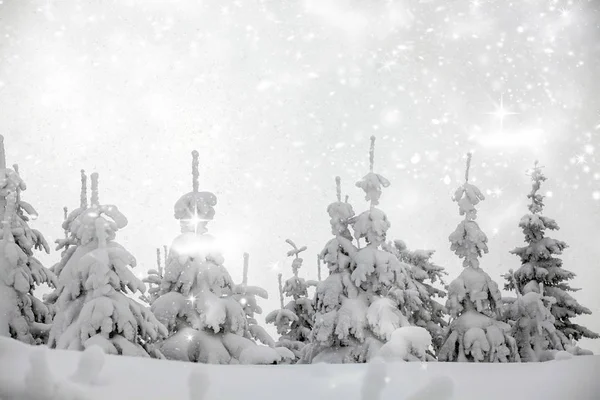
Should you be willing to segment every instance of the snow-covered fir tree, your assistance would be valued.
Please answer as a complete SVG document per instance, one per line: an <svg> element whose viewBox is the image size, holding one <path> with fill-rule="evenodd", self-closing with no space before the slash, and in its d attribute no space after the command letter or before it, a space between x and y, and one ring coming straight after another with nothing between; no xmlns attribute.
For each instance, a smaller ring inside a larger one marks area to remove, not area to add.
<svg viewBox="0 0 600 400"><path fill-rule="evenodd" d="M469 182L469 172L471 160L471 152L467 158L467 165L464 184L457 189L452 199L459 204L459 214L466 216L449 237L451 248L463 261L463 272L449 284L446 307L452 319L447 331L444 343L438 354L439 361L480 362L509 362L520 361L515 339L511 335L511 326L496 319L501 312L502 302L501 295L497 285L486 272L481 269L479 259L483 254L488 252L487 237L481 230L476 221L477 211L475 207L484 197L480 190Z"/></svg>
<svg viewBox="0 0 600 400"><path fill-rule="evenodd" d="M140 300L148 304L152 304L159 296L160 289L160 285L164 276L164 269L162 263L161 252L159 247L156 250L157 268L148 270L148 276L142 280L148 285L148 292L140 296ZM167 246L164 246L165 262L166 264L166 256L168 253Z"/></svg>
<svg viewBox="0 0 600 400"><path fill-rule="evenodd" d="M126 294L138 292L145 293L146 286L128 268L136 265L135 258L123 247L115 241L117 231L127 226L127 218L113 205L101 205L98 196L98 174L94 173L92 177L92 191L90 207L78 211L78 215L68 224L73 240L77 245L61 270L59 278L60 293L57 300L58 311L50 332L49 347L63 349L82 350L94 345L99 345L106 353L148 357L149 355L160 357L160 352L156 351L152 343L167 333L165 328L148 309Z"/></svg>
<svg viewBox="0 0 600 400"><path fill-rule="evenodd" d="M447 312L444 305L436 301L435 297L443 298L446 297L446 292L443 288L445 285L443 278L447 273L444 268L434 263L431 259L435 251L433 250L418 250L410 251L402 240L396 240L392 243L388 243L385 248L396 255L401 261L409 265L412 279L412 283L416 286L421 304L408 317L410 324L425 328L431 334L434 353L436 354L443 343L444 337L444 329L447 325L446 318ZM443 287L441 288L434 286L437 283Z"/></svg>
<svg viewBox="0 0 600 400"><path fill-rule="evenodd" d="M280 309L273 311L266 316L265 321L275 325L280 336L278 340L278 345L285 347L291 350L297 358L300 358L304 347L310 340L310 334L312 329L314 317L314 311L312 301L309 297L308 290L311 286L317 286L317 282L299 277L299 271L302 266L303 259L298 256L301 252L306 250L306 246L298 248L292 240L288 239L285 241L292 246L292 250L288 251L287 256L293 257L292 266L293 276L285 281L282 285L282 273L278 274L280 297ZM286 305L283 297L290 297L291 299Z"/></svg>
<svg viewBox="0 0 600 400"><path fill-rule="evenodd" d="M217 364L272 364L280 361L282 357L275 349L257 344L248 337L248 323L244 308L236 298L235 286L231 277L224 265L224 258L213 237L207 233L207 225L214 217L217 198L213 193L199 191L199 171L198 152L193 151L192 172L193 190L179 198L174 207L174 217L180 221L181 234L175 238L170 248L158 297L152 304L151 308L155 315L169 329L169 337L161 343L160 348L168 359Z"/></svg>
<svg viewBox="0 0 600 400"><path fill-rule="evenodd" d="M264 299L268 299L268 292L262 287L248 285L249 254L244 252L243 276L241 284L233 286L233 296L243 307L245 315L248 329L245 333L245 337L262 343L270 347L275 347L275 342L265 329L259 325L255 317L256 314L262 314L262 309L259 305L257 299L259 297Z"/></svg>
<svg viewBox="0 0 600 400"><path fill-rule="evenodd" d="M382 249L390 223L383 211L375 207L379 202L383 187L389 186L390 182L382 176L373 172L375 138L371 136L370 161L370 172L355 185L365 191L365 199L370 202L370 208L356 217L350 204L341 201L338 179L337 201L328 207L334 238L327 243L321 254L330 272L329 276L317 286L315 297L315 318L311 336L312 343L304 348L303 362L366 362L378 354L384 343L390 340L395 329L410 325L408 317L420 304L416 287L411 280L409 266L403 263L393 254ZM355 247L348 228L351 224L357 243ZM366 242L364 247L359 246L362 239ZM424 353L416 356L425 359Z"/></svg>
<svg viewBox="0 0 600 400"><path fill-rule="evenodd" d="M518 247L510 252L521 258L521 267L514 271L514 277L511 273L505 276L507 281L505 285L505 290L516 290L521 293L523 298L528 297L530 292L537 293L539 298L544 297L555 299L549 303L551 314L554 320L553 324L560 341L555 340L549 321L542 325L546 334L551 336L546 338L543 346L538 343L541 339L535 339L537 351L531 352L530 347L532 343L524 342L520 344L521 352L527 354L529 361L535 361L538 356L534 353L538 352L546 346L551 349L562 350L567 346L572 346L571 339L576 340L583 338L600 338L598 334L581 325L575 323L570 320L581 314L591 314L591 310L581 305L567 292L574 292L578 290L569 286L568 281L574 278L575 274L563 268L561 259L555 256L560 255L568 247L566 243L546 236L546 230L558 230L559 226L552 218L542 215L544 206L544 196L539 193L542 184L546 179L537 160L530 174L532 182L532 189L527 196L531 202L528 206L530 213L521 218L519 226L523 231L527 245L523 247ZM543 295L540 289L543 288Z"/></svg>
<svg viewBox="0 0 600 400"><path fill-rule="evenodd" d="M56 283L55 275L41 264L34 256L34 250L43 250L49 253L49 248L42 234L28 225L29 219L36 219L38 215L32 206L21 198L22 191L26 189L26 185L19 175L18 165L14 165L12 169L6 167L4 139L0 134L0 217L2 221L0 237L0 336L11 337L30 344L41 344L47 341L53 312L42 301L34 296L35 287L44 284L54 287Z"/></svg>
<svg viewBox="0 0 600 400"><path fill-rule="evenodd" d="M553 297L544 296L543 284L540 284L539 291L529 291L523 295L516 286L517 299L502 298L505 304L504 318L513 325L513 335L516 339L521 361L526 362L546 361L554 358L556 351L562 351L564 348L554 325L555 320L549 308L556 301ZM509 270L509 274L514 282L515 278L513 270Z"/></svg>
<svg viewBox="0 0 600 400"><path fill-rule="evenodd" d="M80 170L81 179L80 202L80 206L68 214L68 207L63 207L64 219L62 225L64 232L64 238L56 240L56 251L62 250L59 261L50 268L57 278L57 286L54 291L44 296L44 300L55 314L57 311L57 301L64 287L59 278L65 266L77 248L80 243L80 239L75 234L71 233L71 226L78 216L88 209L87 196L87 177L84 170Z"/></svg>

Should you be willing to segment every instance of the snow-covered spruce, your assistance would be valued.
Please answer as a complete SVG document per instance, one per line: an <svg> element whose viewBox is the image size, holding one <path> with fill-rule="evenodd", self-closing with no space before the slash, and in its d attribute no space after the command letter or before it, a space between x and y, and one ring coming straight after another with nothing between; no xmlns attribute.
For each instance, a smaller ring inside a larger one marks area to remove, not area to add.
<svg viewBox="0 0 600 400"><path fill-rule="evenodd" d="M273 348L256 344L253 340L248 338L248 322L244 309L235 296L235 286L229 273L224 266L224 259L213 237L207 233L206 225L214 217L217 200L216 196L209 192L198 192L198 153L194 150L192 165L193 191L182 196L174 205L174 217L180 221L181 233L171 245L157 299L152 303L151 308L157 318L168 328L169 336L159 345L162 352L168 359L216 364L271 364L281 361L281 355Z"/></svg>
<svg viewBox="0 0 600 400"><path fill-rule="evenodd" d="M313 286L317 286L317 282L310 280L306 280L298 276L299 269L300 269L304 260L298 256L302 251L307 250L305 246L298 248L292 240L288 239L285 241L292 246L292 250L288 251L287 256L294 257L292 264L293 276L285 281L282 285L282 274L278 274L280 295L280 303L281 309L273 311L266 316L265 321L275 325L280 336L277 342L278 347L284 347L292 351L296 359L300 358L304 347L310 340L310 334L313 326L314 312L312 301L309 297L308 292L309 287ZM284 302L284 296L293 298L286 305Z"/></svg>
<svg viewBox="0 0 600 400"><path fill-rule="evenodd" d="M392 243L388 243L383 247L394 254L403 262L409 265L412 279L416 287L421 304L416 310L411 313L408 317L410 324L425 328L431 336L434 353L436 354L443 343L444 337L444 328L448 325L445 318L447 314L445 306L436 301L436 297L442 298L446 297L446 291L442 288L434 286L437 282L444 287L445 283L443 280L444 275L447 275L444 268L434 263L431 259L435 251L431 250L409 250L404 242L400 240L396 240Z"/></svg>
<svg viewBox="0 0 600 400"><path fill-rule="evenodd" d="M245 337L252 340L273 348L277 347L275 341L265 329L259 325L254 314L262 314L262 309L258 303L257 298L268 299L268 292L262 287L248 285L248 277L249 257L249 253L244 253L243 276L242 283L233 287L233 298L242 306L246 316L247 328L245 333ZM286 360L294 359L292 354L284 349L277 349L278 353Z"/></svg>
<svg viewBox="0 0 600 400"><path fill-rule="evenodd" d="M455 192L454 199L459 205L460 215L466 215L464 219L450 236L451 248L463 261L464 270L449 286L446 307L452 319L443 346L439 349L438 361L504 362L520 361L515 339L511 335L511 325L497 320L502 306L502 300L497 284L480 267L478 258L488 251L487 238L475 221L477 214L476 205L485 198L478 188L468 182L471 157L469 152L467 161L466 178L465 183Z"/></svg>
<svg viewBox="0 0 600 400"><path fill-rule="evenodd" d="M151 305L159 296L161 283L164 276L164 268L162 265L161 253L160 248L156 248L157 264L157 268L148 270L148 276L142 280L148 285L148 292L144 294L140 295L140 300L146 303ZM165 264L167 260L166 258L168 253L167 246L164 246Z"/></svg>
<svg viewBox="0 0 600 400"><path fill-rule="evenodd" d="M330 272L329 276L317 286L315 297L315 320L311 335L312 343L303 350L303 362L331 362L340 363L369 361L376 355L385 342L389 341L396 328L410 325L407 317L421 305L416 286L410 275L410 267L402 262L393 254L382 249L390 224L384 212L374 207L381 195L381 188L389 186L389 181L380 175L373 172L374 146L375 137L371 137L370 172L356 185L365 191L367 200L371 202L370 209L355 217L351 206L346 202L341 202L340 190L338 189L338 201L327 208L331 217L332 233L337 236L327 243L321 255ZM353 244L347 225L351 225L358 245ZM365 247L360 248L360 242L363 238L366 242Z"/></svg>
<svg viewBox="0 0 600 400"><path fill-rule="evenodd" d="M540 357L540 352L547 349L560 351L572 346L571 339L576 341L582 338L600 338L598 334L581 325L572 322L571 319L581 314L591 314L591 310L581 305L567 292L574 292L578 290L570 287L567 282L575 277L575 274L563 268L561 259L553 256L559 255L568 247L565 242L547 237L545 230L559 230L556 221L542 214L544 206L544 197L539 191L542 183L547 179L536 161L531 173L532 187L531 191L527 196L531 202L528 206L530 213L522 217L519 224L523 231L527 245L510 251L521 259L521 267L512 274L505 275L506 280L505 289L515 290L523 295L512 309L511 318L517 319L517 330L522 341L518 343L521 355L526 361L537 361ZM541 307L542 299L552 300L547 302L552 318L544 316L545 312ZM536 292L537 296L528 294ZM556 340L556 334L560 340Z"/></svg>
<svg viewBox="0 0 600 400"><path fill-rule="evenodd" d="M34 296L34 289L42 283L54 287L56 283L55 275L41 264L34 256L34 250L45 250L48 254L49 248L42 234L29 226L28 221L37 218L37 213L33 207L21 199L21 191L26 190L26 185L19 175L17 165L12 169L6 167L3 137L0 135L0 216L2 223L0 237L0 336L11 337L29 344L46 343L53 313L42 301Z"/></svg>
<svg viewBox="0 0 600 400"><path fill-rule="evenodd" d="M154 356L161 356L153 348L151 344L167 333L165 328L146 307L126 295L127 291L144 293L147 287L128 269L136 265L135 259L128 251L115 241L116 232L127 225L127 218L113 205L100 205L98 197L98 174L92 174L92 189L91 206L79 213L70 226L70 231L76 238L78 245L60 273L59 282L61 291L57 301L58 312L50 332L49 344L51 348L82 350L94 345L100 346L106 353L148 357L150 352Z"/></svg>
<svg viewBox="0 0 600 400"><path fill-rule="evenodd" d="M60 276L65 266L81 242L76 233L71 231L71 226L78 216L88 209L87 192L87 177L84 170L80 170L81 179L80 202L80 206L69 213L67 207L64 207L64 219L62 226L64 233L64 238L56 240L56 251L62 250L59 261L50 268L57 278L57 286L54 291L48 294L44 295L43 299L55 315L57 311L57 301L64 287L60 283Z"/></svg>
<svg viewBox="0 0 600 400"><path fill-rule="evenodd" d="M554 358L555 353L564 349L554 324L555 320L549 308L556 300L551 297L544 296L543 283L537 291L530 291L523 295L517 290L517 299L502 298L505 304L504 318L513 325L513 334L516 339L521 361L528 362L546 361ZM514 278L514 273L510 269L509 274Z"/></svg>

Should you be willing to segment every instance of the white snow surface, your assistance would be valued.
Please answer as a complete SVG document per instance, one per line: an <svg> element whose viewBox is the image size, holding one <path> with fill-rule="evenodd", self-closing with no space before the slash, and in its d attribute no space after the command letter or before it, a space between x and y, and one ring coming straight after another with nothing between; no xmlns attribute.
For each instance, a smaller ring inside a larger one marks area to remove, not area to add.
<svg viewBox="0 0 600 400"><path fill-rule="evenodd" d="M564 360L541 363L499 364L392 362L386 363L385 368L374 368L367 364L352 364L332 365L328 364L280 366L209 365L123 356L105 355L103 367L93 382L73 382L72 378L86 352L54 350L30 346L8 338L0 338L0 399L48 399L33 392L45 385L66 398L99 399L183 399L224 400L245 398L267 400L279 400L284 392L287 399L360 400L365 393L378 395L379 400L396 400L421 399L436 400L449 399L472 400L567 399L587 400L597 399L600 388L597 372L600 368L600 356L582 356ZM373 387L374 381L369 371L385 371L385 378L375 380L386 383L380 391ZM38 374L39 384L27 386L31 371ZM33 371L31 363L32 357L36 363Z"/></svg>

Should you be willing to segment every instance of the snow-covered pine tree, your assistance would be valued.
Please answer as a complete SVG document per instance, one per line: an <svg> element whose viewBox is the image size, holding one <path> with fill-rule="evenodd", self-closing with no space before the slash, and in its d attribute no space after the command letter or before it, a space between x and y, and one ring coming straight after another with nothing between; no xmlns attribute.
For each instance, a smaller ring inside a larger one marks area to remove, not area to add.
<svg viewBox="0 0 600 400"><path fill-rule="evenodd" d="M224 266L224 259L213 237L207 233L206 225L214 218L217 197L212 193L199 191L199 169L198 152L193 150L192 171L193 190L179 198L174 207L174 217L180 221L181 234L175 238L170 248L158 297L152 304L151 308L156 316L167 328L170 334L160 345L161 350L168 359L217 364L269 364L281 361L281 357L277 351L267 346L262 346L247 338L248 325L244 309L234 296L235 286L229 273Z"/></svg>
<svg viewBox="0 0 600 400"><path fill-rule="evenodd" d="M460 215L466 216L449 237L451 248L463 261L463 272L448 286L448 298L446 306L452 319L447 331L444 343L438 354L439 361L480 362L499 362L520 361L515 339L511 335L511 326L496 319L502 305L500 292L497 285L486 272L480 268L479 257L488 252L487 238L475 221L477 214L476 205L485 198L477 187L469 183L469 172L471 160L471 152L467 157L467 165L464 184L458 188L452 199L458 203Z"/></svg>
<svg viewBox="0 0 600 400"><path fill-rule="evenodd" d="M145 283L149 285L148 292L149 293L140 295L139 299L147 304L151 305L159 296L160 289L160 285L164 276L164 269L162 265L161 252L159 247L156 250L157 268L148 270L148 276L142 280ZM166 263L167 246L164 246L165 250L165 261Z"/></svg>
<svg viewBox="0 0 600 400"><path fill-rule="evenodd" d="M304 347L309 342L314 318L314 311L312 301L309 297L308 292L309 287L313 286L317 286L317 282L310 280L306 280L298 276L299 269L300 269L304 260L298 256L301 252L306 250L306 246L298 248L292 240L286 238L286 243L293 247L287 254L288 257L294 257L292 264L293 276L285 281L282 285L282 273L278 274L280 297L280 303L281 309L273 311L266 316L265 322L274 324L280 337L277 342L278 346L287 348L293 352L296 358L300 358ZM284 296L293 298L286 304L284 304Z"/></svg>
<svg viewBox="0 0 600 400"><path fill-rule="evenodd" d="M113 205L101 205L98 196L98 173L92 174L92 193L90 206L80 212L68 227L78 244L61 271L59 278L60 292L57 302L58 310L50 334L49 344L51 348L82 350L94 345L99 345L106 353L148 357L150 352L154 357L160 357L160 353L153 350L152 342L167 334L165 328L146 307L127 296L127 292L145 292L146 286L128 269L136 265L135 258L123 247L115 241L116 232L127 225L127 218Z"/></svg>
<svg viewBox="0 0 600 400"><path fill-rule="evenodd" d="M371 137L370 160L370 172L355 185L364 190L370 209L355 217L352 207L346 202L341 202L339 179L336 179L338 201L328 206L334 238L328 242L321 254L330 272L329 276L318 285L314 299L315 319L311 337L312 343L303 351L303 362L365 362L374 357L396 329L410 324L407 317L420 303L415 286L411 281L409 268L390 252L382 250L390 224L385 213L376 207L384 187L390 186L389 180L373 172L375 137ZM357 246L352 243L352 237L347 227L352 224ZM360 239L366 240L366 247L360 248Z"/></svg>
<svg viewBox="0 0 600 400"><path fill-rule="evenodd" d="M385 249L396 255L399 260L409 265L412 279L418 293L421 305L408 316L409 324L425 328L430 334L432 338L432 344L434 352L436 355L443 343L444 337L444 328L448 325L445 318L447 314L445 306L436 301L435 297L443 298L446 297L446 291L442 288L434 286L437 282L445 288L445 283L443 278L447 273L444 268L434 263L431 259L435 251L433 250L418 250L410 251L402 240L394 240L394 242L386 244Z"/></svg>
<svg viewBox="0 0 600 400"><path fill-rule="evenodd" d="M52 313L44 303L34 296L34 289L42 283L54 287L56 283L55 275L41 264L34 256L34 250L44 250L49 254L49 248L42 234L29 226L28 221L37 218L38 214L32 206L21 199L21 191L26 190L26 185L19 175L18 165L14 165L12 169L6 167L4 139L0 134L0 216L2 220L0 247L0 336L11 337L30 344L46 343L52 317Z"/></svg>
<svg viewBox="0 0 600 400"><path fill-rule="evenodd" d="M245 333L245 337L252 340L260 342L270 347L275 348L275 342L265 329L259 325L254 314L262 314L262 309L258 304L257 297L268 299L268 293L264 288L256 286L248 286L249 253L244 253L243 258L243 274L242 283L233 287L233 298L237 300L244 310L248 329Z"/></svg>
<svg viewBox="0 0 600 400"><path fill-rule="evenodd" d="M555 298L544 296L543 284L540 284L539 291L530 291L522 295L516 285L517 299L503 298L505 305L504 318L513 325L513 335L516 339L521 361L526 362L535 362L553 359L556 352L564 349L554 324L555 320L549 307L556 302ZM511 268L509 275L515 283L514 273Z"/></svg>
<svg viewBox="0 0 600 400"><path fill-rule="evenodd" d="M59 261L50 268L57 278L57 286L54 291L44 296L44 300L55 313L57 312L57 301L64 287L61 285L60 276L65 266L79 245L80 241L76 234L71 231L71 226L78 216L88 209L87 194L87 177L83 168L80 172L81 185L80 196L80 206L68 214L67 206L63 208L64 215L64 219L62 226L65 234L63 239L58 239L55 241L56 245L55 251L62 250Z"/></svg>
<svg viewBox="0 0 600 400"><path fill-rule="evenodd" d="M572 322L571 319L581 314L592 314L589 309L581 305L567 292L574 292L578 290L570 287L567 282L575 277L575 274L563 268L561 259L553 256L559 255L568 247L566 243L546 236L546 230L560 230L555 220L543 215L544 197L539 191L543 182L547 179L537 161L530 173L532 184L531 192L526 196L532 201L528 206L530 213L522 217L519 224L523 231L527 246L514 248L511 253L517 255L521 260L521 267L514 272L514 281L511 274L505 275L505 290L517 290L525 296L531 292L541 294L539 284L543 284L545 296L556 299L550 306L550 310L555 320L554 325L560 338L560 343L553 340L548 341L549 348L559 350L571 345L571 339L576 340L583 338L600 338L598 334L581 325ZM524 344L526 351L528 351L527 344Z"/></svg>

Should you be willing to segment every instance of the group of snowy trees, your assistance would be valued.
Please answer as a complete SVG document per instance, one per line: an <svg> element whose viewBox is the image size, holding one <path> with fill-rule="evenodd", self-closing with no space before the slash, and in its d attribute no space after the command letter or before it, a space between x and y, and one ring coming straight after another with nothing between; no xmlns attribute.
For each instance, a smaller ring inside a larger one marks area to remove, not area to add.
<svg viewBox="0 0 600 400"><path fill-rule="evenodd" d="M394 360L497 362L543 361L555 358L558 352L589 354L574 343L583 337L598 338L597 334L570 321L578 315L591 313L567 293L574 290L566 283L576 275L564 269L558 256L568 246L563 242L547 237L545 231L559 229L555 221L543 215L543 196L538 192L545 178L537 161L531 172L530 212L519 221L528 245L511 251L522 259L520 268L507 270L505 290L515 290L516 298L503 298L497 285L481 267L480 258L488 251L487 238L477 223L477 205L485 198L479 189L468 181L472 155L468 154L465 181L453 195L463 219L449 238L453 252L463 260L463 272L447 286L443 280L446 272L432 261L433 250L409 250L402 240L388 240L387 233L391 225L385 213L376 207L389 180L373 171L375 138L371 137L370 170L356 185L364 191L368 207L357 216L347 197L342 201L340 177L336 178L337 200L328 206L332 236L318 256L319 281L301 279L302 248L289 239L292 276L284 281L279 273L280 309L267 313L265 322L275 325L278 337L275 341L255 319L262 311L257 298L268 298L266 290L248 284L249 255L244 254L242 283L236 284L225 267L221 250L206 228L214 216L217 199L213 193L199 191L198 152L192 152L192 191L182 196L174 205L174 216L180 223L181 233L165 251L164 262L157 250L157 267L142 281L131 272L137 261L116 239L117 232L128 224L127 218L114 206L99 203L98 174L91 175L91 197L88 205L86 174L82 171L80 204L63 222L65 237L57 241L57 250L62 250L59 262L47 270L34 256L34 250L50 250L42 235L27 223L38 216L33 207L21 199L25 186L17 166L6 168L3 142L0 148L0 209L3 227L0 245L0 334L31 344L46 344L51 348L83 350L97 344L108 354L120 354L219 364L344 363L366 362L379 358ZM33 291L44 283L55 290L40 301ZM320 264L326 265L329 274L321 281Z"/></svg>

